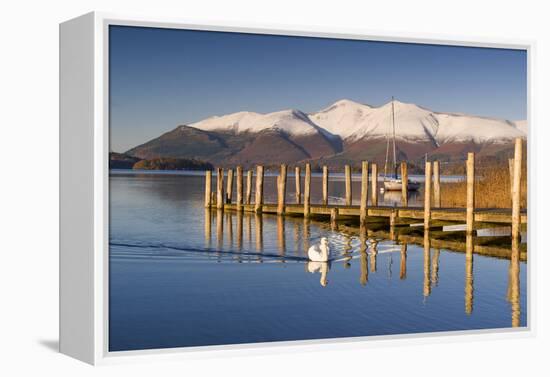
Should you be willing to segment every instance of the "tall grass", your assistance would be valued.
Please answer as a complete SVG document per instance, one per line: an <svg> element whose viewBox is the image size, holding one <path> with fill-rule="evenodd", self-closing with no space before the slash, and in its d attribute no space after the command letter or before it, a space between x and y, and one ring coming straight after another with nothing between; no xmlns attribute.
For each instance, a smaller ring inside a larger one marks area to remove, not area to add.
<svg viewBox="0 0 550 377"><path fill-rule="evenodd" d="M497 165L476 167L475 198L475 208L511 208L511 182L508 164L501 163ZM441 183L441 203L443 207L466 207L466 181L447 183ZM527 208L527 168L525 162L522 167L521 186L521 204L522 208Z"/></svg>

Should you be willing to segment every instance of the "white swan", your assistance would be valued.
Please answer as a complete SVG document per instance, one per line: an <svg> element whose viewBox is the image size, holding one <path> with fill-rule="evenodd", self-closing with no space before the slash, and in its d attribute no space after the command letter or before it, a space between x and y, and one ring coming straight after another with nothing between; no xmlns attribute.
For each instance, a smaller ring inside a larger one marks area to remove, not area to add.
<svg viewBox="0 0 550 377"><path fill-rule="evenodd" d="M330 249L328 243L327 237L321 237L321 243L317 245L314 245L309 248L308 253L309 260L316 262L328 262L330 254Z"/></svg>

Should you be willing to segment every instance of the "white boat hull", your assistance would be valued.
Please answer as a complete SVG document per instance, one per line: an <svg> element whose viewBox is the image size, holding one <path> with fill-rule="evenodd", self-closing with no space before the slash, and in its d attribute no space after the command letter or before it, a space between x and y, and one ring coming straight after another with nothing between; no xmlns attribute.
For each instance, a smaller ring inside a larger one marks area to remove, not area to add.
<svg viewBox="0 0 550 377"><path fill-rule="evenodd" d="M392 180L384 181L384 190L387 191L402 191L402 180L398 179L396 179ZM407 185L408 191L414 191L418 190L420 186L417 182L413 182L409 181Z"/></svg>

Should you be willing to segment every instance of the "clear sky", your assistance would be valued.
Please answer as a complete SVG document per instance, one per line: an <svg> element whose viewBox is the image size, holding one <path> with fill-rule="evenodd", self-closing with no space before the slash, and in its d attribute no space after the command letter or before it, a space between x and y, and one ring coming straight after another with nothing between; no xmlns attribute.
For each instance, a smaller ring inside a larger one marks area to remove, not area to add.
<svg viewBox="0 0 550 377"><path fill-rule="evenodd" d="M514 120L526 119L527 68L526 51L516 50L461 47L263 35L117 26L110 26L110 106L111 150L122 152L151 139L182 124L187 124L212 116L247 110L263 113L292 108L308 112L317 111L342 98L377 106L387 103L393 96L401 101L414 103L435 111L456 112Z"/></svg>

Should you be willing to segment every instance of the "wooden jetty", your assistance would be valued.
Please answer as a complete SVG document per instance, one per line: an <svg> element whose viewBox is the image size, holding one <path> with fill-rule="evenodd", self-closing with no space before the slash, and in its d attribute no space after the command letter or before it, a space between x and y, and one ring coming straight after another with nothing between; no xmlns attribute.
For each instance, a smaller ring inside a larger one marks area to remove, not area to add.
<svg viewBox="0 0 550 377"><path fill-rule="evenodd" d="M228 170L227 186L224 186L224 170L217 168L217 179L216 196L212 191L212 173L207 171L205 185L205 207L221 210L233 210L253 212L257 214L275 214L282 216L325 217L333 223L342 218L355 219L363 225L374 219L388 221L391 226L409 225L421 222L425 230L448 224L466 224L466 234L471 234L481 226L488 227L492 224L511 225L513 238L519 238L522 224L527 224L527 211L520 206L520 198L522 155L522 140L518 138L515 143L515 154L510 164L512 208L502 209L475 208L475 153L468 153L466 164L466 208L441 208L441 198L439 161L426 162L425 173L424 207L412 207L408 205L406 184L404 184L400 206L378 206L378 169L376 164L365 161L362 164L360 204L355 206L352 199L352 180L351 167L347 164L344 169L345 195L343 205L329 204L328 199L329 172L327 166L323 166L322 189L322 203L311 203L311 167L309 163L305 164L303 192L301 185L301 167L295 167L295 203L286 203L287 165L282 164L277 179L277 203L264 203L264 167L260 165L256 167L255 184L255 197L252 203L252 186L253 170L248 171L246 185L246 194L243 193L242 167ZM236 202L232 202L234 170L237 174L237 185ZM406 162L401 164L402 176L405 182L408 175ZM370 191L372 201L368 201Z"/></svg>

